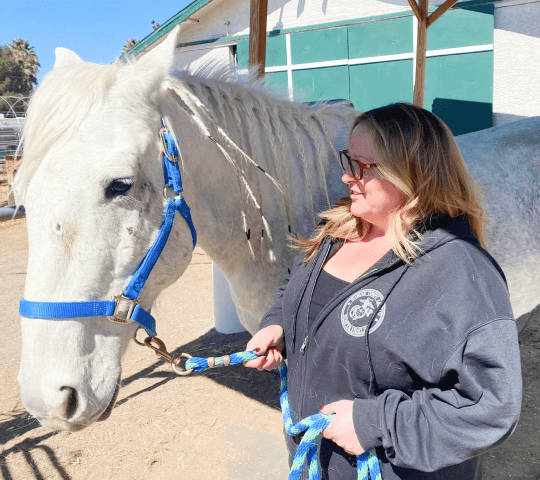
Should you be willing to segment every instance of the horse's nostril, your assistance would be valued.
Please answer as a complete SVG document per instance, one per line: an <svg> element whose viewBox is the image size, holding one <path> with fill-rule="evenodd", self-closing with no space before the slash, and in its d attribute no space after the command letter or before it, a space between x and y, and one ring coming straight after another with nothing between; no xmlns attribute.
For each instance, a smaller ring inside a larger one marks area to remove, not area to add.
<svg viewBox="0 0 540 480"><path fill-rule="evenodd" d="M77 410L78 406L78 402L77 391L73 388L64 386L59 389L63 391L65 396L62 405L63 415L66 420L68 420L73 417Z"/></svg>

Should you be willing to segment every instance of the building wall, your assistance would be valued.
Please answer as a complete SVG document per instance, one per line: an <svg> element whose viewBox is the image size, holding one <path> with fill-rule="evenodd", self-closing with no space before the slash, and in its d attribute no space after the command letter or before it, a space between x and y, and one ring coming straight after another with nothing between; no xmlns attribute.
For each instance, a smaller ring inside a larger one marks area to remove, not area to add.
<svg viewBox="0 0 540 480"><path fill-rule="evenodd" d="M353 18L360 18L410 10L406 1L401 5L394 5L390 3L372 0L268 0L267 31L303 27L311 25L341 21ZM209 10L200 19L200 23L188 23L183 25L182 42L189 42L227 35L227 31L232 36L249 34L249 12L250 4L249 0L234 1L230 0L226 1L222 0L212 8L213 2L208 6ZM229 26L224 24L230 22Z"/></svg>
<svg viewBox="0 0 540 480"><path fill-rule="evenodd" d="M493 104L495 125L499 125L529 117L540 115L540 3L532 3L536 0L516 0L495 5L494 60L494 93Z"/></svg>
<svg viewBox="0 0 540 480"><path fill-rule="evenodd" d="M178 53L176 57L173 69L180 70L185 69L188 67L195 68L209 61L216 61L231 64L231 52L229 46L211 46L206 45L202 46L196 46L179 49Z"/></svg>
<svg viewBox="0 0 540 480"><path fill-rule="evenodd" d="M499 125L527 117L540 115L540 4L533 0L506 0L495 5L494 16L493 55L493 125ZM180 43L192 45L178 49L177 67L182 68L190 64L196 59L213 59L230 63L229 46L238 43L234 38L227 44L226 38L249 34L249 1L215 0L193 17L200 19L198 23L184 22ZM269 0L267 27L268 31L284 30L402 12L411 12L406 0L389 0L385 2L374 0ZM201 45L192 44L218 38L218 42ZM430 7L442 4L444 0L430 1ZM437 22L428 32L428 49L430 40L430 32L435 32ZM430 58L426 66L430 69Z"/></svg>

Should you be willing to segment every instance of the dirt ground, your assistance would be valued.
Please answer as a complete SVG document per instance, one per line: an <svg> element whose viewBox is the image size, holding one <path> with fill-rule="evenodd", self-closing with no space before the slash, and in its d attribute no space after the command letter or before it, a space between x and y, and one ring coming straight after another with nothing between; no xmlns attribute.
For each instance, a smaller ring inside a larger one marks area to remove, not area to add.
<svg viewBox="0 0 540 480"><path fill-rule="evenodd" d="M0 354L0 469L3 479L122 480L140 479L155 480L286 480L288 473L278 399L279 379L275 373L255 371L238 366L189 377L178 377L149 350L132 343L123 361L123 385L111 418L77 433L47 431L26 414L19 399L19 389L16 380L20 351L20 332L17 309L23 293L27 258L27 242L24 221L7 227L0 224L0 324L2 331ZM157 318L159 335L170 348L200 356L217 355L242 350L249 337L248 333L221 335L213 327L213 314L211 261L197 248L192 262L184 276L160 296L153 311ZM540 312L536 312L520 335L524 386L522 415L517 429L510 439L489 453L485 460L484 480L539 480L540 474Z"/></svg>

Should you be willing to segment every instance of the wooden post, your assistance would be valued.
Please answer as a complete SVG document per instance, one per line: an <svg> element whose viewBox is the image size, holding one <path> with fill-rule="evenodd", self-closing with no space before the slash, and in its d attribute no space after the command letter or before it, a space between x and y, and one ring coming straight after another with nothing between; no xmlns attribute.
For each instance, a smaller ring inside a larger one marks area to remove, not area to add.
<svg viewBox="0 0 540 480"><path fill-rule="evenodd" d="M448 10L453 7L458 0L447 0L441 5L428 17L429 0L418 0L419 4L414 0L408 0L409 3L418 21L416 57L416 72L414 86L414 98L413 103L418 106L423 107L424 99L425 71L427 43L427 29Z"/></svg>
<svg viewBox="0 0 540 480"><path fill-rule="evenodd" d="M251 0L250 7L250 22L249 45L249 51L248 64L250 69L256 68L256 78L264 78L265 72L266 42L267 10L268 0Z"/></svg>
<svg viewBox="0 0 540 480"><path fill-rule="evenodd" d="M416 72L414 86L414 98L413 103L418 106L423 107L424 97L425 71L426 58L427 40L428 1L429 0L419 0L418 8L419 6L420 15L418 19L417 46L416 53Z"/></svg>
<svg viewBox="0 0 540 480"><path fill-rule="evenodd" d="M443 4L438 7L436 11L435 11L428 17L427 26L428 27L429 27L448 10L453 7L458 0L446 0Z"/></svg>

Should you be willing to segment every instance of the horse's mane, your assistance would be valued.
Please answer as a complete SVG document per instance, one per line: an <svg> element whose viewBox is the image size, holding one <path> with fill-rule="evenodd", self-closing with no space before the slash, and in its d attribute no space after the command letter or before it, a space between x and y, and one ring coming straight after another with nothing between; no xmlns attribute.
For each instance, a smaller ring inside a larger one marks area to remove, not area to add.
<svg viewBox="0 0 540 480"><path fill-rule="evenodd" d="M209 62L193 70L179 72L170 76L170 87L189 108L205 133L212 135L233 153L236 145L263 167L270 168L275 171L282 186L288 209L292 204L292 184L290 176L291 144L301 159L307 193L321 188L330 207L326 176L328 158L337 155L327 123L331 115L343 116L343 104L331 105L323 103L308 107L290 101L264 88L263 82L254 82L249 75L239 78L238 71L222 64ZM245 162L237 154L238 168L244 168ZM272 154L263 156L264 142ZM310 204L314 221L316 205ZM293 215L287 211L289 221L294 222ZM308 144L313 151L309 151Z"/></svg>

